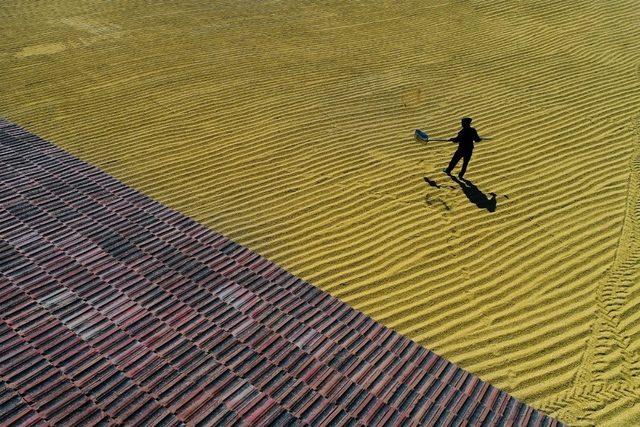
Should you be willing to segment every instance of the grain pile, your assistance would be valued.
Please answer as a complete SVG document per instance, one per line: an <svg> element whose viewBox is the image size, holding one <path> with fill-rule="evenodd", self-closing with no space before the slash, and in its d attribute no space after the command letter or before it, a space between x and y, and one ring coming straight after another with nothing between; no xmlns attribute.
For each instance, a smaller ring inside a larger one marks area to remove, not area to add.
<svg viewBox="0 0 640 427"><path fill-rule="evenodd" d="M639 30L640 7L636 1L505 1L303 2L79 2L60 0L47 2L11 1L0 6L0 114L96 165L138 189L254 249L293 272L528 403L572 424L640 424L640 310L640 253ZM453 136L461 116L471 115L480 134L495 137L478 145L466 176L474 185L459 184L439 172L455 148L445 143L421 144L412 139L413 128L420 127L435 136Z"/></svg>

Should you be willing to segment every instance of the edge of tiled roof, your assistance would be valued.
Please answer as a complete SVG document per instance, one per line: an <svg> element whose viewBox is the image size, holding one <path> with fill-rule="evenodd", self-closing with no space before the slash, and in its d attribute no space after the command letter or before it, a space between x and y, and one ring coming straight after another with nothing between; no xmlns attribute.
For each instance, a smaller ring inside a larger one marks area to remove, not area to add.
<svg viewBox="0 0 640 427"><path fill-rule="evenodd" d="M376 425L421 424L436 425L559 425L558 421L529 406L367 316L252 251L131 188L106 173L6 120L0 120L0 345L0 424L90 424L107 423L177 425L247 424Z"/></svg>

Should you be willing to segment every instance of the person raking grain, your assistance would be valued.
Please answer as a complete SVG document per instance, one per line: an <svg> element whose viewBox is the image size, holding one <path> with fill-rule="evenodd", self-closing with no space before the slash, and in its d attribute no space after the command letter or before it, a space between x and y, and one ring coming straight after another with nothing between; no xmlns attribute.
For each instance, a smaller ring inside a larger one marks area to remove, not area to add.
<svg viewBox="0 0 640 427"><path fill-rule="evenodd" d="M459 131L457 136L448 140L458 143L458 147L456 151L453 155L447 168L443 169L444 172L450 175L460 159L463 159L462 167L458 175L459 178L462 179L467 169L469 163L471 159L474 147L474 142L478 142L482 140L479 136L475 128L471 127L472 118L466 117L461 120L462 129Z"/></svg>

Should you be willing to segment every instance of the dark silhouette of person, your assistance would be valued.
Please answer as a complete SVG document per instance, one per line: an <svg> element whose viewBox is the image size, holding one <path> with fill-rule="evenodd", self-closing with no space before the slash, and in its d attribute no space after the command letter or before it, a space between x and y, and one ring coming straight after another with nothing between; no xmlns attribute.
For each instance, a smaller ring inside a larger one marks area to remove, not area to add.
<svg viewBox="0 0 640 427"><path fill-rule="evenodd" d="M471 127L472 118L466 117L461 120L462 128L456 137L450 139L450 141L458 143L458 148L454 154L447 168L443 169L444 172L450 175L453 170L461 158L463 159L463 164L458 176L461 180L463 178L472 155L474 147L474 142L482 141L475 128Z"/></svg>

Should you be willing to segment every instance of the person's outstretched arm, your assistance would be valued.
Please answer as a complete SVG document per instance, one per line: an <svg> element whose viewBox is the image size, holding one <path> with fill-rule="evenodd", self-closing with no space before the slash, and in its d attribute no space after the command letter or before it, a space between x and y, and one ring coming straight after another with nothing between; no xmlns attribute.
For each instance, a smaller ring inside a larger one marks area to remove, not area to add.
<svg viewBox="0 0 640 427"><path fill-rule="evenodd" d="M474 142L478 142L482 141L482 138L478 136L477 130L474 129L473 131L474 133L473 138Z"/></svg>

